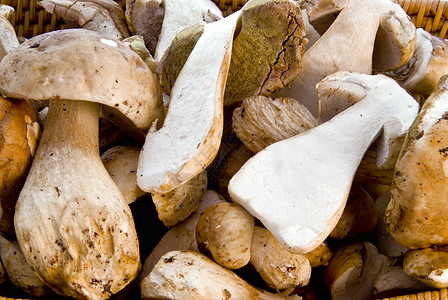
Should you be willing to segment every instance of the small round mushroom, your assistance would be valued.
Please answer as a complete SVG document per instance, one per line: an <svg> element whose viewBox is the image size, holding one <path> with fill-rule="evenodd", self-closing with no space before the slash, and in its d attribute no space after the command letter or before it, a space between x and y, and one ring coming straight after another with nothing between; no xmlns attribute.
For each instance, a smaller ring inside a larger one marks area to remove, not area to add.
<svg viewBox="0 0 448 300"><path fill-rule="evenodd" d="M146 194L138 187L136 173L140 149L138 148L127 146L115 146L110 148L100 155L106 169L110 176L126 199L127 204L130 204L137 200L137 198Z"/></svg>
<svg viewBox="0 0 448 300"><path fill-rule="evenodd" d="M298 286L305 286L309 283L311 276L311 265L307 258L301 254L290 253L281 244L267 229L255 225L252 242L251 251L250 262L268 285L275 290L280 290L289 289Z"/></svg>
<svg viewBox="0 0 448 300"><path fill-rule="evenodd" d="M142 132L147 131L163 108L157 92L157 83L148 67L130 48L118 41L84 29L67 29L39 35L26 41L5 57L0 65L0 92L9 97L42 100L50 99L48 115L39 145L29 173L17 202L14 222L18 241L25 257L38 276L56 292L67 297L105 299L121 290L136 277L140 267L139 244L131 211L120 191L107 172L100 158L98 133L100 104L109 105L117 109L122 117Z"/></svg>
<svg viewBox="0 0 448 300"><path fill-rule="evenodd" d="M187 182L168 193L152 193L151 196L157 211L159 219L163 222L166 227L174 226L185 219L197 210L200 200L207 187L208 182L207 171L204 170Z"/></svg>
<svg viewBox="0 0 448 300"><path fill-rule="evenodd" d="M254 229L254 218L238 204L226 202L221 202L213 205L207 208L201 215L197 223L196 230L196 238L199 250L204 253L210 254L218 264L229 269L238 269L248 264L251 257L251 246Z"/></svg>
<svg viewBox="0 0 448 300"><path fill-rule="evenodd" d="M327 265L333 255L333 252L326 242L321 243L317 248L310 252L303 254L308 260L309 261L312 268L314 268L322 266Z"/></svg>

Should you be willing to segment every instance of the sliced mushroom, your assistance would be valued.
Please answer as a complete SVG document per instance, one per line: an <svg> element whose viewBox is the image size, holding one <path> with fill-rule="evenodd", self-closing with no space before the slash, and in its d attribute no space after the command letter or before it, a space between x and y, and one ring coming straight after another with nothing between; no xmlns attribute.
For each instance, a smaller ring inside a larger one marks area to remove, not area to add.
<svg viewBox="0 0 448 300"><path fill-rule="evenodd" d="M434 245L446 245L448 241L448 228L445 224L445 216L448 211L448 206L445 200L448 195L448 179L446 175L448 171L447 157L448 153L448 106L446 100L448 96L448 77L444 76L440 79L438 87L425 102L407 135L395 169L391 192L391 200L387 207L385 214L386 229L399 244L412 249L425 248Z"/></svg>
<svg viewBox="0 0 448 300"><path fill-rule="evenodd" d="M405 273L410 276L431 287L440 289L448 287L448 249L441 247L439 248L430 248L411 250L405 254L403 262L403 268Z"/></svg>
<svg viewBox="0 0 448 300"><path fill-rule="evenodd" d="M331 294L331 299L337 300L354 299L374 299L374 283L381 269L391 264L392 260L386 256L379 253L374 245L368 242L347 243L339 248L338 248L324 271L324 281Z"/></svg>
<svg viewBox="0 0 448 300"><path fill-rule="evenodd" d="M204 21L207 23L213 22L223 18L221 10L211 1L207 0L165 0L160 2L164 7L164 16L161 30L154 55L155 60L158 62L162 57L176 35L178 33L183 29L192 25L199 21Z"/></svg>
<svg viewBox="0 0 448 300"><path fill-rule="evenodd" d="M14 15L15 11L13 7L5 4L0 4L0 15L4 17L10 22L12 22L12 19Z"/></svg>
<svg viewBox="0 0 448 300"><path fill-rule="evenodd" d="M129 205L145 194L145 192L141 191L137 184L137 180L136 173L140 149L138 148L127 146L115 146L110 148L101 154L102 161L108 173L123 195Z"/></svg>
<svg viewBox="0 0 448 300"><path fill-rule="evenodd" d="M152 124L161 108L161 104L151 72L143 61L128 47L117 40L106 38L92 31L81 29L67 29L39 35L23 43L4 58L0 66L0 91L9 97L29 99L51 99L45 127L28 176L17 202L14 222L18 240L27 260L41 279L57 293L70 297L105 299L121 290L136 277L140 267L138 239L131 211L123 196L107 172L100 158L98 147L99 103L115 107L140 130L145 130Z"/></svg>
<svg viewBox="0 0 448 300"><path fill-rule="evenodd" d="M307 286L311 277L311 265L307 258L301 254L296 254L288 252L281 244L267 229L255 225L252 242L250 262L255 268L259 274L268 285L275 290L279 290L290 289L299 286Z"/></svg>
<svg viewBox="0 0 448 300"><path fill-rule="evenodd" d="M403 66L398 69L391 72L387 72L388 75L395 78L411 93L415 94L430 95L437 87L437 83L442 76L448 73L448 44L444 39L437 37L420 28L417 31L417 40L415 49L412 58Z"/></svg>
<svg viewBox="0 0 448 300"><path fill-rule="evenodd" d="M135 35L130 37L129 37L122 40L122 42L129 46L132 50L138 54L151 70L154 73L156 73L157 66L157 62L154 59L149 51L146 47L142 36Z"/></svg>
<svg viewBox="0 0 448 300"><path fill-rule="evenodd" d="M35 153L40 135L40 127L38 123L36 114L31 106L27 101L21 100L11 100L0 97L0 164L0 231L4 236L13 237L15 234L13 221L16 202L30 168Z"/></svg>
<svg viewBox="0 0 448 300"><path fill-rule="evenodd" d="M152 193L151 195L157 211L159 219L163 222L166 227L174 226L185 219L197 210L200 200L207 188L208 181L207 176L207 172L204 170L187 182L171 191L172 192L157 194L159 193Z"/></svg>
<svg viewBox="0 0 448 300"><path fill-rule="evenodd" d="M293 82L291 88L285 88L280 91L277 96L283 96L295 98L307 107L313 115L317 116L318 108L318 98L315 87L318 82L328 75L338 71L349 71L367 74L372 74L372 68L376 71L381 71L395 69L404 65L412 57L416 38L416 28L400 5L390 0L382 0L378 1L362 0L334 1L322 0L314 1L316 9L328 3L338 5L340 2L343 6L335 20L310 49L305 52L302 62L302 70L298 76ZM308 14L313 15L312 11Z"/></svg>
<svg viewBox="0 0 448 300"><path fill-rule="evenodd" d="M32 296L40 298L44 297L50 293L51 289L46 285L42 281L34 272L33 270L26 260L18 244L8 240L2 236L0 236L0 258L10 281L16 286L20 288Z"/></svg>
<svg viewBox="0 0 448 300"><path fill-rule="evenodd" d="M262 150L271 144L296 135L316 126L317 126L317 121L307 108L291 98L280 98L274 99L264 96L254 96L243 100L240 106L233 111L232 126L235 133L242 142L252 151L256 153Z"/></svg>
<svg viewBox="0 0 448 300"><path fill-rule="evenodd" d="M248 264L251 257L251 245L254 232L254 218L238 204L226 202L221 202L208 207L201 215L197 223L196 230L196 240L200 251L205 254L210 254L214 261L225 268L232 269L236 269L241 268Z"/></svg>
<svg viewBox="0 0 448 300"><path fill-rule="evenodd" d="M183 184L204 170L213 160L218 152L223 130L223 91L230 60L230 53L234 31L239 21L240 12L216 22L208 23L183 68L171 92L171 98L168 112L162 128L156 131L152 130L148 133L140 155L138 169L138 184L143 191L154 193L166 193Z"/></svg>
<svg viewBox="0 0 448 300"><path fill-rule="evenodd" d="M162 257L155 266L153 270L141 283L142 299L160 299L164 298L175 299L228 299L232 298L239 299L285 299L284 295L274 294L258 289L250 285L230 270L226 269L212 261L202 254L197 252L184 250L186 251L175 251L169 252Z"/></svg>
<svg viewBox="0 0 448 300"><path fill-rule="evenodd" d="M124 12L120 5L116 1L110 0L43 0L39 3L49 14L56 14L65 21L74 23L83 28L101 33L106 36L120 40L129 37L129 32L126 24Z"/></svg>
<svg viewBox="0 0 448 300"><path fill-rule="evenodd" d="M386 122L393 118L402 122L402 131L409 127L418 111L418 103L392 79L383 75L368 75L357 73L339 72L320 82L317 89L324 88L326 84L334 85L334 82L350 82L365 88L366 98L324 123L303 133L271 145L251 158L230 181L229 193L233 201L241 205L264 224L269 231L290 251L296 253L307 253L321 244L336 225L343 211L356 170L365 152L373 141L377 138ZM275 198L275 206L271 203Z"/></svg>

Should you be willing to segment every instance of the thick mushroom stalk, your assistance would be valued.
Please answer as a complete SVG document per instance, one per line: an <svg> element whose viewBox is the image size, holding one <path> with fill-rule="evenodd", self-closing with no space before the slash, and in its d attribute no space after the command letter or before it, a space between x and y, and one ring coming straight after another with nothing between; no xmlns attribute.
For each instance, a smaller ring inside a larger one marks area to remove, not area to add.
<svg viewBox="0 0 448 300"><path fill-rule="evenodd" d="M138 241L130 209L121 193L108 174L101 161L98 148L98 127L99 105L94 103L78 101L64 101L60 100L51 102L44 131L31 169L21 193L16 208L15 223L18 240L27 260L45 283L58 293L67 296L80 298L105 299L122 289L136 276L139 265Z"/></svg>
<svg viewBox="0 0 448 300"><path fill-rule="evenodd" d="M366 90L365 98L328 121L301 134L273 144L250 159L231 180L229 186L229 193L232 199L244 207L255 217L259 219L288 250L297 253L307 253L321 244L336 225L343 211L356 170L366 150L379 135L385 124L392 119L400 120L402 128L408 128L417 113L418 103L393 80L383 75L368 75L357 73L339 72L320 82L317 88L324 89L327 84L334 87L334 82L359 85Z"/></svg>
<svg viewBox="0 0 448 300"><path fill-rule="evenodd" d="M161 102L157 95L155 82L151 72L144 62L127 46L117 40L106 38L92 31L81 29L67 29L39 35L23 43L4 58L0 66L0 91L9 97L22 98L29 100L51 99L44 131L29 173L16 205L15 226L18 241L25 257L40 278L56 292L65 296L83 299L105 299L121 290L136 277L140 266L138 240L132 215L124 197L109 175L100 158L98 133L100 103L114 107L130 118L137 128L148 128L156 116Z"/></svg>
<svg viewBox="0 0 448 300"><path fill-rule="evenodd" d="M381 71L398 68L406 63L412 55L416 38L416 30L406 13L399 4L389 0L372 1L368 0L349 0L331 25L309 50L304 53L302 64L302 70L298 77L292 82L292 87L283 89L278 95L295 98L308 107L313 114L317 115L318 99L315 86L318 82L328 75L338 71L350 71L368 74L372 74L372 66L377 71ZM319 2L314 5L319 8Z"/></svg>

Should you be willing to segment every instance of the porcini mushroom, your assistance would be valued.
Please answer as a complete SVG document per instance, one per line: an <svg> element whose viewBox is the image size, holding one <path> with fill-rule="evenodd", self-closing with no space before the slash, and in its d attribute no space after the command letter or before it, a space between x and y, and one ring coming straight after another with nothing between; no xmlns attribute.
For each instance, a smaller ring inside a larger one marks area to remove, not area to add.
<svg viewBox="0 0 448 300"><path fill-rule="evenodd" d="M140 155L137 176L138 184L143 191L149 192L166 193L188 181L206 168L212 161L218 152L223 130L223 94L230 61L230 55L233 36L234 31L239 21L240 11L219 21L206 24L202 34L182 69L171 92L170 105L162 128L156 131L152 130L148 133Z"/></svg>
<svg viewBox="0 0 448 300"><path fill-rule="evenodd" d="M335 82L360 86L366 90L364 99L326 122L303 133L271 145L248 160L229 183L229 194L233 201L241 205L264 224L269 231L290 251L296 253L308 253L322 243L337 223L343 211L356 170L366 150L379 135L384 125L392 118L401 124L400 134L408 128L418 111L418 103L392 79L383 75L368 75L357 73L339 72L328 77L318 84L318 89L326 88L326 83L333 87Z"/></svg>
<svg viewBox="0 0 448 300"><path fill-rule="evenodd" d="M16 35L14 28L7 18L0 14L0 62L4 56L10 52L19 45L19 42Z"/></svg>
<svg viewBox="0 0 448 300"><path fill-rule="evenodd" d="M13 221L16 202L29 171L37 146L40 135L40 127L37 121L36 113L28 102L24 100L11 100L0 97L0 192L0 231L4 236L13 237L15 234Z"/></svg>
<svg viewBox="0 0 448 300"><path fill-rule="evenodd" d="M106 36L120 40L129 37L129 32L126 24L124 11L116 1L110 0L44 0L38 3L49 13L57 15L67 22L71 22L78 25L82 28L98 32Z"/></svg>
<svg viewBox="0 0 448 300"><path fill-rule="evenodd" d="M233 298L238 299L285 299L284 295L270 293L252 286L246 282L230 270L226 269L212 261L202 254L197 252L184 250L186 251L172 251L162 256L155 266L153 270L141 283L142 299L166 298L173 299L229 299Z"/></svg>
<svg viewBox="0 0 448 300"><path fill-rule="evenodd" d="M213 205L204 210L198 220L196 227L196 239L199 250L203 253L211 256L215 262L228 269L236 269L244 267L249 261L251 257L251 246L254 230L254 218L238 204L226 202L221 202Z"/></svg>
<svg viewBox="0 0 448 300"><path fill-rule="evenodd" d="M32 166L18 200L15 215L15 227L18 241L27 260L38 276L56 292L69 297L103 299L108 298L122 289L137 276L140 265L138 240L132 214L123 196L108 174L100 158L98 147L98 124L100 103L114 107L140 130L147 130L160 112L161 102L157 95L154 78L145 63L128 47L117 40L106 38L92 31L81 29L67 29L39 35L23 43L4 58L0 66L0 92L9 97L29 99L51 99L45 127Z"/></svg>
<svg viewBox="0 0 448 300"><path fill-rule="evenodd" d="M315 86L318 82L328 75L338 71L349 71L367 74L372 74L372 68L376 71L384 71L398 68L405 64L412 56L416 39L416 30L415 26L401 6L393 1L389 0L372 1L368 0L329 1L328 0L314 1L312 7L317 9L322 6L321 2L329 7L334 3L337 8L336 12L340 11L334 21L321 37L303 54L302 69L299 75L292 83L291 88L285 88L280 91L277 96L285 96L297 99L309 109L317 117L318 105L318 99ZM314 19L310 16L315 14L310 7L308 9L311 25Z"/></svg>
<svg viewBox="0 0 448 300"><path fill-rule="evenodd" d="M425 248L435 245L446 245L448 241L448 228L445 222L445 216L448 211L448 206L445 200L448 195L448 180L447 176L448 168L447 160L448 142L448 107L447 103L448 91L448 76L443 76L439 82L438 87L424 103L419 114L412 125L406 137L395 168L391 191L391 199L386 209L385 216L386 229L399 244L412 249Z"/></svg>

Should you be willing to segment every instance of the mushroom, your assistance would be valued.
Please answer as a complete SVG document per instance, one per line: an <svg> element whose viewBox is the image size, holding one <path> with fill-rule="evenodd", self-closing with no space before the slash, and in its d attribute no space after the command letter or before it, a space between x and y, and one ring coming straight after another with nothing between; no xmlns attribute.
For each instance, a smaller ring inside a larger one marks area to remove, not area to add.
<svg viewBox="0 0 448 300"><path fill-rule="evenodd" d="M167 193L152 193L151 195L157 211L159 219L163 222L166 227L174 226L185 219L195 211L197 210L201 198L207 187L208 181L207 176L207 172L204 170L187 182L171 191Z"/></svg>
<svg viewBox="0 0 448 300"><path fill-rule="evenodd" d="M14 28L7 18L3 15L0 15L0 61L1 61L3 57L17 47L19 44Z"/></svg>
<svg viewBox="0 0 448 300"><path fill-rule="evenodd" d="M374 283L381 270L391 264L392 260L386 256L379 253L374 245L368 242L355 242L346 244L337 249L329 263L325 268L324 273L324 281L330 292L331 298L335 300L356 299L374 299Z"/></svg>
<svg viewBox="0 0 448 300"><path fill-rule="evenodd" d="M226 200L219 194L212 190L206 190L201 199L197 210L186 219L170 229L163 237L145 260L143 269L138 279L139 282L149 274L159 259L168 252L174 250L191 250L199 252L196 240L195 232L198 220L203 211L208 207L220 202L224 202Z"/></svg>
<svg viewBox="0 0 448 300"><path fill-rule="evenodd" d="M242 142L251 150L255 153L259 152L271 144L296 135L317 126L317 119L309 112L307 108L292 98L282 98L272 99L266 96L255 96L244 99L240 105L233 111L232 126L235 133Z"/></svg>
<svg viewBox="0 0 448 300"><path fill-rule="evenodd" d="M385 212L391 198L390 192L388 191L383 195L376 199L375 200L375 204L379 214L378 223L375 232L375 238L376 244L380 252L390 257L401 257L410 249L406 247L399 244L386 229L385 218Z"/></svg>
<svg viewBox="0 0 448 300"><path fill-rule="evenodd" d="M299 286L307 286L311 277L311 265L307 258L301 254L296 254L288 252L272 234L266 229L255 225L253 236L251 249L250 262L268 285L275 290L279 290L290 289Z"/></svg>
<svg viewBox="0 0 448 300"><path fill-rule="evenodd" d="M8 240L4 237L0 235L0 258L10 281L16 286L20 288L32 296L40 298L44 297L50 293L51 289L46 285L42 281L34 272L33 270L26 260L18 244Z"/></svg>
<svg viewBox="0 0 448 300"><path fill-rule="evenodd" d="M405 254L403 261L403 269L406 274L431 287L440 289L448 287L448 252L446 248L442 247L433 247L435 248L430 248L411 250Z"/></svg>
<svg viewBox="0 0 448 300"><path fill-rule="evenodd" d="M127 204L131 204L132 203L145 194L145 192L141 191L137 184L136 173L137 166L140 149L135 147L125 146L115 146L110 148L101 154L101 159L108 173L119 189L126 200Z"/></svg>
<svg viewBox="0 0 448 300"><path fill-rule="evenodd" d="M86 29L98 32L106 36L120 40L129 37L129 32L126 24L124 11L116 1L110 0L43 0L38 3L49 13L52 14L56 14L66 22L76 24Z"/></svg>
<svg viewBox="0 0 448 300"><path fill-rule="evenodd" d="M399 4L389 0L372 1L368 0L357 0L337 1L320 0L322 1L312 1L313 7L307 7L311 24L313 24L314 15L319 15L312 10L334 6L340 12L330 26L314 44L303 55L301 72L293 82L291 88L284 88L275 96L283 96L295 98L307 107L313 115L317 116L318 108L318 98L315 87L318 82L328 75L340 71L350 71L372 75L372 68L376 71L394 70L402 66L412 57L416 39L416 29L407 14Z"/></svg>
<svg viewBox="0 0 448 300"><path fill-rule="evenodd" d="M354 182L351 187L349 196L343 212L336 226L328 236L337 239L350 239L373 232L376 227L378 220L378 212L375 206L375 203L371 196L358 184Z"/></svg>
<svg viewBox="0 0 448 300"><path fill-rule="evenodd" d="M311 267L314 268L327 265L333 255L333 252L326 242L324 242L315 249L310 252L304 254L302 255L306 257L310 263Z"/></svg>
<svg viewBox="0 0 448 300"><path fill-rule="evenodd" d="M447 116L448 110L447 100L448 94L448 76L443 76L440 80L437 88L425 102L411 127L405 140L396 165L391 190L391 199L386 209L385 216L386 229L399 244L412 249L425 248L435 245L446 245L448 241L448 228L445 224L445 216L448 211L448 206L445 200L448 195L448 179L446 175L448 171L447 159L448 151L448 134L447 130L448 120Z"/></svg>
<svg viewBox="0 0 448 300"><path fill-rule="evenodd" d="M132 20L130 24L138 24L137 18L147 18L137 9L144 9L146 4L148 7L148 11L152 12L156 11L155 15L159 14L155 5L157 4L162 5L164 9L164 13L162 25L156 48L155 47L154 57L157 62L161 59L167 49L178 32L185 28L190 26L200 21L205 21L206 23L210 23L219 20L223 18L221 10L212 1L206 0L175 0L166 0L162 1L147 1L144 5L138 2L139 6L135 7L135 2L126 2L134 5L129 15L128 19ZM142 35L146 38L144 33L136 29L136 33Z"/></svg>
<svg viewBox="0 0 448 300"><path fill-rule="evenodd" d="M188 181L201 172L212 162L218 151L223 131L223 100L224 86L229 66L233 33L239 21L240 11L219 21L207 24L202 34L185 64L171 92L170 105L163 126L158 130L151 130L146 137L139 159L137 174L139 187L144 191L154 193L166 193Z"/></svg>
<svg viewBox="0 0 448 300"><path fill-rule="evenodd" d="M197 252L185 250L183 251L171 251L162 256L155 266L153 270L141 283L141 293L142 299L202 299L206 300L211 299L285 299L284 295L270 293L266 291L256 288L250 285L230 270L226 269L212 261L202 254Z"/></svg>
<svg viewBox="0 0 448 300"><path fill-rule="evenodd" d="M427 290L431 288L430 286L423 283L412 277L407 275L404 271L402 265L390 265L382 268L379 273L373 285L375 298L379 298L382 299L387 297L391 297L397 295L409 294L418 291Z"/></svg>
<svg viewBox="0 0 448 300"><path fill-rule="evenodd" d="M142 58L142 60L146 63L153 73L156 73L157 66L157 62L156 62L147 48L146 48L143 37L138 35L134 35L129 37L122 40L123 43L127 45Z"/></svg>
<svg viewBox="0 0 448 300"><path fill-rule="evenodd" d="M417 41L413 55L407 63L398 69L385 73L399 81L403 87L413 94L421 94L426 96L431 94L437 87L438 80L444 75L448 73L448 44L444 39L437 37L418 27L417 32Z"/></svg>
<svg viewBox="0 0 448 300"><path fill-rule="evenodd" d="M162 4L161 6L162 0L126 0L125 15L129 29L132 34L142 36L146 47L153 56L154 54L159 37L165 13L165 9Z"/></svg>
<svg viewBox="0 0 448 300"><path fill-rule="evenodd" d="M25 257L38 276L57 293L69 297L105 299L121 290L136 277L140 267L139 246L132 214L123 196L107 172L100 158L98 147L98 130L100 103L117 108L122 116L127 116L142 133L148 129L162 109L155 82L151 72L139 56L119 41L101 36L95 32L83 29L65 29L36 36L23 43L4 58L0 66L0 90L5 96L33 100L51 99L44 130L29 173L17 202L14 222L18 241Z"/></svg>
<svg viewBox="0 0 448 300"><path fill-rule="evenodd" d="M208 207L200 216L196 228L196 240L200 251L205 254L210 254L214 261L225 268L232 269L238 269L243 267L248 264L251 257L251 246L254 230L254 218L238 204L226 202L220 202Z"/></svg>
<svg viewBox="0 0 448 300"><path fill-rule="evenodd" d="M15 236L13 220L16 202L29 171L37 146L40 135L40 127L37 121L36 113L28 102L24 100L11 100L0 97L0 175L0 231L3 235L11 237Z"/></svg>
<svg viewBox="0 0 448 300"><path fill-rule="evenodd" d="M10 22L12 22L12 21L15 11L13 7L5 4L0 4L0 15L4 17Z"/></svg>
<svg viewBox="0 0 448 300"><path fill-rule="evenodd" d="M308 253L323 242L336 225L343 211L356 170L366 150L379 135L384 126L392 119L401 124L399 133L405 132L418 112L418 103L391 78L383 75L369 75L347 72L339 72L328 77L318 84L318 89L324 89L327 84L334 87L336 83L360 86L365 89L365 98L328 121L303 133L271 145L248 160L229 183L229 194L233 201L241 205L256 218L260 220L271 233L290 251L296 253ZM275 198L275 205L271 204Z"/></svg>

